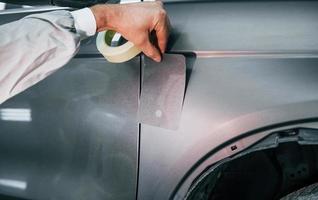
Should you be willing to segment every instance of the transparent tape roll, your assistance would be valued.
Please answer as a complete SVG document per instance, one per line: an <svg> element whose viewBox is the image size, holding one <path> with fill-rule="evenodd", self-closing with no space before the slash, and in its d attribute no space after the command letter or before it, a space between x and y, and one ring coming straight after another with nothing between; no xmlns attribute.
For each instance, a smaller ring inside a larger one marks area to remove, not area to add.
<svg viewBox="0 0 318 200"><path fill-rule="evenodd" d="M117 46L111 46L111 41L115 33L115 32L108 30L98 33L96 40L96 44L97 48L102 55L110 62L115 63L120 63L125 62L133 58L138 55L141 51L140 49L135 46L132 42L128 41L127 41L121 45Z"/></svg>

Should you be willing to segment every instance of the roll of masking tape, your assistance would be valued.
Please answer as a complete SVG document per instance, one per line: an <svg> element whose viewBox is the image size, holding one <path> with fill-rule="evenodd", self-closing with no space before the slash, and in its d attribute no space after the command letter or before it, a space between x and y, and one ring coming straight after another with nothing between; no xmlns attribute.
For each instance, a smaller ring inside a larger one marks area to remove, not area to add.
<svg viewBox="0 0 318 200"><path fill-rule="evenodd" d="M113 36L114 38L115 32L113 31L108 30L98 33L96 40L96 44L97 48L102 55L110 62L115 63L120 63L125 62L133 58L138 55L141 51L140 49L135 46L132 42L128 41L127 40L124 44L117 46L111 46L112 40Z"/></svg>

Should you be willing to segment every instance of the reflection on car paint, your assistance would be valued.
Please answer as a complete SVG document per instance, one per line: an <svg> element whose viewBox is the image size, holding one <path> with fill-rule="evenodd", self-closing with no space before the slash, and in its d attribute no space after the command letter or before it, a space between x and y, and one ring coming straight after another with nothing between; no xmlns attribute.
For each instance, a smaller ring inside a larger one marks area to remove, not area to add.
<svg viewBox="0 0 318 200"><path fill-rule="evenodd" d="M28 122L32 121L31 110L26 108L2 108L4 109L0 109L0 119L4 121L15 121Z"/></svg>

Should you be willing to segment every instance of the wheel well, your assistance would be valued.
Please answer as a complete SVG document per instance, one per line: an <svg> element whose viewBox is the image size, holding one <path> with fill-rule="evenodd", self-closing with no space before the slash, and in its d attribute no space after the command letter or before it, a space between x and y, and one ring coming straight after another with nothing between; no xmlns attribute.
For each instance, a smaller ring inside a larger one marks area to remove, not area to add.
<svg viewBox="0 0 318 200"><path fill-rule="evenodd" d="M202 199L216 200L231 199L243 199L247 200L252 199L264 200L271 199L278 199L300 188L318 181L318 143L318 130L312 129L294 129L274 133L264 139L251 147L227 160L224 160L209 167L205 172L201 174L201 178L197 178L188 192L186 199Z"/></svg>

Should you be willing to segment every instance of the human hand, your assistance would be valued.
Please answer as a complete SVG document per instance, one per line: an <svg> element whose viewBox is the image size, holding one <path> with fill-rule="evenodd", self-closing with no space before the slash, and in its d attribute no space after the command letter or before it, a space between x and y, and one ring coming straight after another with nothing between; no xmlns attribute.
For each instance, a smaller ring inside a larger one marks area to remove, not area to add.
<svg viewBox="0 0 318 200"><path fill-rule="evenodd" d="M158 62L161 62L161 56L165 51L169 34L169 30L170 22L165 10L161 1L154 2L148 2L125 4L102 4L96 5L91 8L96 20L98 32L105 30L113 30L121 34L126 39L132 42L139 48L149 57ZM158 48L151 40L150 36L153 31L156 35Z"/></svg>

